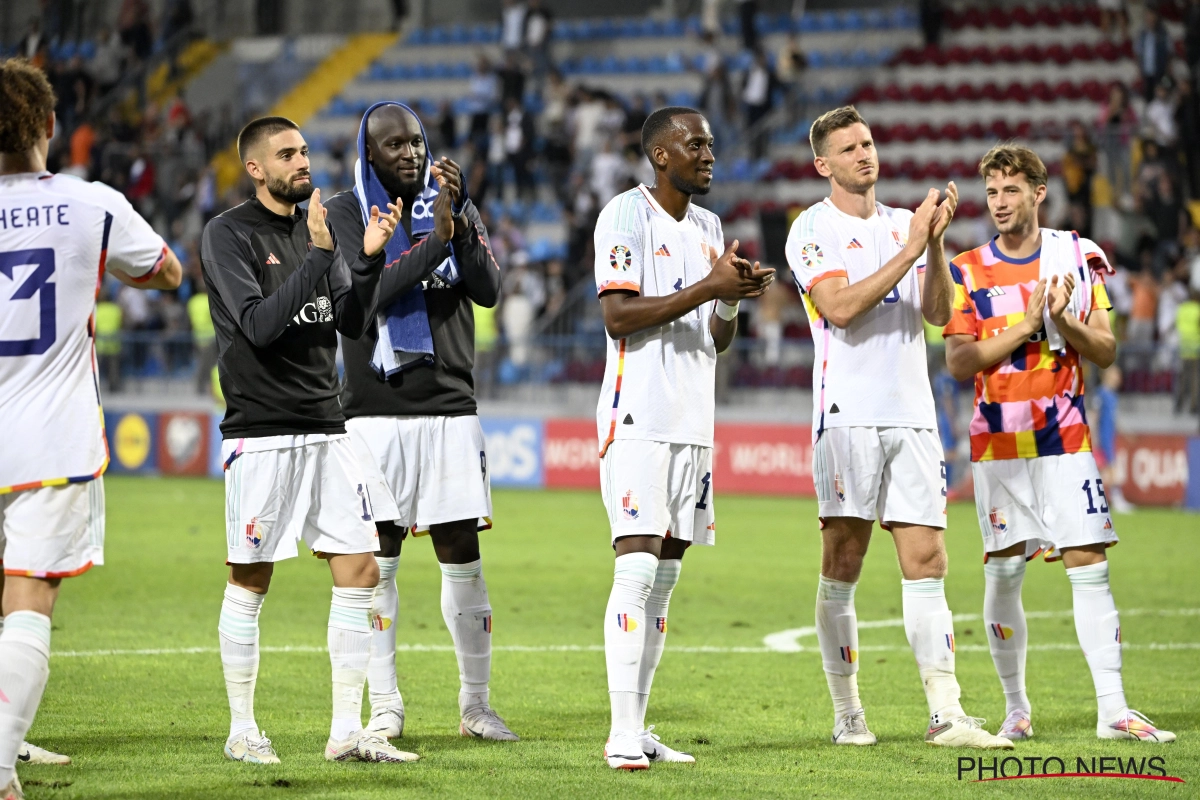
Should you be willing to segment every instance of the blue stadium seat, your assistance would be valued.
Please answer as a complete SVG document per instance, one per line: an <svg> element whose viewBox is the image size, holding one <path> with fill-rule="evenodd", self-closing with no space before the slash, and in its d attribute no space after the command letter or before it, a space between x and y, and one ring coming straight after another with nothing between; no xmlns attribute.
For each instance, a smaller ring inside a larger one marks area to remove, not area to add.
<svg viewBox="0 0 1200 800"><path fill-rule="evenodd" d="M825 11L816 15L817 31L828 32L837 31L840 26L840 21L837 14L831 11Z"/></svg>
<svg viewBox="0 0 1200 800"><path fill-rule="evenodd" d="M869 67L875 65L875 57L872 53L860 48L851 53L849 59L849 66L857 68Z"/></svg>
<svg viewBox="0 0 1200 800"><path fill-rule="evenodd" d="M663 26L662 21L647 17L641 20L640 31L641 36L648 37L655 37L663 35Z"/></svg>
<svg viewBox="0 0 1200 800"><path fill-rule="evenodd" d="M574 37L574 27L570 21L560 19L555 21L552 29L553 33L553 38L563 41L571 41Z"/></svg>
<svg viewBox="0 0 1200 800"><path fill-rule="evenodd" d="M428 30L428 44L446 44L449 40L446 30L440 26L434 26Z"/></svg>
<svg viewBox="0 0 1200 800"><path fill-rule="evenodd" d="M601 71L601 60L594 56L587 55L579 59L579 72L586 73L597 73Z"/></svg>
<svg viewBox="0 0 1200 800"><path fill-rule="evenodd" d="M841 30L846 31L862 31L865 27L865 23L861 14L858 11L850 10L842 13L840 23Z"/></svg>
<svg viewBox="0 0 1200 800"><path fill-rule="evenodd" d="M375 81L388 79L390 77L390 69L385 65L375 62L370 65L368 72L368 79Z"/></svg>
<svg viewBox="0 0 1200 800"><path fill-rule="evenodd" d="M410 33L407 39L407 43L411 45L422 45L427 43L428 39L425 29L417 28Z"/></svg>
<svg viewBox="0 0 1200 800"><path fill-rule="evenodd" d="M450 42L459 44L469 42L468 32L465 25L461 24L456 24L451 26L448 32L448 37Z"/></svg>
<svg viewBox="0 0 1200 800"><path fill-rule="evenodd" d="M462 79L469 78L472 72L472 66L467 62L458 62L457 64L453 65L452 72L453 77Z"/></svg>
<svg viewBox="0 0 1200 800"><path fill-rule="evenodd" d="M806 13L792 25L794 30L801 33L815 33L819 31L819 24L816 15L812 13Z"/></svg>
<svg viewBox="0 0 1200 800"><path fill-rule="evenodd" d="M694 35L699 34L702 29L700 18L694 15L687 18L684 26L686 35Z"/></svg>
<svg viewBox="0 0 1200 800"><path fill-rule="evenodd" d="M600 72L607 74L612 74L624 71L622 62L612 55L607 55L600 63Z"/></svg>
<svg viewBox="0 0 1200 800"><path fill-rule="evenodd" d="M868 9L864 15L864 21L867 28L875 30L881 30L889 28L891 21L886 12L881 9Z"/></svg>
<svg viewBox="0 0 1200 800"><path fill-rule="evenodd" d="M635 18L628 18L618 22L618 35L622 38L634 38L642 36L642 20Z"/></svg>
<svg viewBox="0 0 1200 800"><path fill-rule="evenodd" d="M812 51L807 54L808 67L812 69L821 69L829 66L826 54L821 51Z"/></svg>
<svg viewBox="0 0 1200 800"><path fill-rule="evenodd" d="M891 10L891 26L895 28L916 28L919 24L919 18L916 12L912 9L902 6L898 6Z"/></svg>
<svg viewBox="0 0 1200 800"><path fill-rule="evenodd" d="M96 50L96 46L94 42L90 40L81 43L79 50L80 55L86 60L90 60L95 57Z"/></svg>
<svg viewBox="0 0 1200 800"><path fill-rule="evenodd" d="M615 38L618 34L620 29L617 20L606 18L598 21L593 30L593 38Z"/></svg>
<svg viewBox="0 0 1200 800"><path fill-rule="evenodd" d="M666 36L675 37L683 36L685 32L684 23L680 20L675 18L666 21L663 25L662 35Z"/></svg>
<svg viewBox="0 0 1200 800"><path fill-rule="evenodd" d="M684 59L678 51L673 51L664 56L658 57L662 59L663 63L663 67L661 71L669 73L679 73L685 71L685 63Z"/></svg>

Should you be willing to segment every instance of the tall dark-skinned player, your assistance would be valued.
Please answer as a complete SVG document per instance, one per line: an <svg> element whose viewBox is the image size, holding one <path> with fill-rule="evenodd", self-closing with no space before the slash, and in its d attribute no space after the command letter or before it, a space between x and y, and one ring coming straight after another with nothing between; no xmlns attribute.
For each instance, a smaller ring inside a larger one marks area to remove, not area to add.
<svg viewBox="0 0 1200 800"><path fill-rule="evenodd" d="M597 410L602 499L609 515L615 560L614 581L603 624L612 721L604 755L613 769L646 769L651 762L694 763L694 757L665 746L645 723L651 684L665 644L668 601L679 578L683 555L692 544L715 544L712 474L716 358L731 345L736 330L739 300L765 293L775 274L737 256L737 240L726 249L719 217L691 202L693 196L707 194L712 184L713 137L707 120L693 108L667 107L650 114L642 129L642 146L656 173L654 186L639 186L614 198L601 212L595 230L595 276L608 339L607 364Z"/></svg>
<svg viewBox="0 0 1200 800"><path fill-rule="evenodd" d="M460 166L446 158L435 161L429 154L424 127L410 108L398 103L380 103L367 110L360 127L355 190L334 196L328 203L330 221L340 241L355 242L367 219L363 210L390 200L401 208L401 225L388 246L373 323L359 340L344 340L345 380L341 399L349 430L382 471L386 485L372 490L378 520L380 577L372 613L374 631L368 676L372 717L367 730L392 738L403 735L404 707L397 683L395 659L398 594L395 578L403 542L409 533L430 537L443 574L441 600L444 619L453 639L460 673L461 736L514 742L518 738L491 708L489 696L492 613L482 569L478 531L491 527L491 498L484 439L476 412L472 371L474 356L474 304L491 308L498 302L502 279L477 209L468 198Z"/></svg>

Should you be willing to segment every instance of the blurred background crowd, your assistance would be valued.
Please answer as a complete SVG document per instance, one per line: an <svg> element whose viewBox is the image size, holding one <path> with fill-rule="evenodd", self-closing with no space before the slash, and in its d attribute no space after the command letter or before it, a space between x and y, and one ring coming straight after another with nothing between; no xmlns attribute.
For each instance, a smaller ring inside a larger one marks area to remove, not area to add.
<svg viewBox="0 0 1200 800"><path fill-rule="evenodd" d="M1200 1L1105 0L1081 5L948 2L834 4L713 0L669 2L652 12L597 20L575 6L536 0L475 3L493 16L468 25L438 23L432 4L390 0L385 19L403 37L356 75L303 127L314 149L314 182L329 194L352 186L357 122L369 99L404 99L419 109L436 155L449 154L465 167L470 195L481 209L506 280L501 306L477 313L480 392L498 394L526 385L593 384L603 375L603 333L594 302L592 231L599 210L615 195L653 177L640 149L640 128L650 110L668 104L692 104L707 114L717 140L717 190L699 201L723 215L727 239L741 238L743 252L781 269L786 226L801 208L825 195L805 153L807 125L815 115L841 102L856 101L875 129L884 167L879 200L909 206L928 187L958 179L965 205L949 236L951 251L973 247L992 234L972 165L996 137L1020 136L1042 151L1054 177L1043 224L1076 230L1101 242L1118 271L1107 280L1122 351L1123 391L1169 396L1173 414L1197 414L1200 391ZM59 97L49 168L117 187L162 233L185 264L185 281L177 292L137 292L109 280L103 287L97 314L97 351L108 390L208 392L215 352L199 265L198 240L205 221L249 196L247 181L222 177L221 163L243 122L270 110L346 40L290 37L301 2L258 0L246 17L252 27L222 41L204 23L220 2L122 0L91 9L85 0L42 0L23 32L6 11L4 54L26 56L48 73ZM782 279L765 298L744 308L742 338L721 367L721 393L811 387L811 335L794 286ZM1017 89L981 82L953 85L963 70L1014 61ZM1034 110L966 124L993 86L1001 107ZM227 51L242 54L228 81L216 81L202 66ZM939 403L969 405L969 390L939 376ZM1025 79L1019 67L1065 69L1058 85ZM925 102L947 104L947 122L916 125ZM930 331L932 370L938 375L938 332ZM1080 79L1095 64L1105 67L1099 80ZM820 46L826 39L849 42L842 52Z"/></svg>

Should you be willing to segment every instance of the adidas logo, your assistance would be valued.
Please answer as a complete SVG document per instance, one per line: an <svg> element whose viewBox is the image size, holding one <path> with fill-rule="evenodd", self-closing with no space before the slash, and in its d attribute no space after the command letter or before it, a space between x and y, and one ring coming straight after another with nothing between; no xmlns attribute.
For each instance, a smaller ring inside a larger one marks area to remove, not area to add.
<svg viewBox="0 0 1200 800"><path fill-rule="evenodd" d="M277 265L282 263L273 253L269 253L268 257L266 260L266 265Z"/></svg>
<svg viewBox="0 0 1200 800"><path fill-rule="evenodd" d="M854 237L847 246L846 249L864 249L863 245Z"/></svg>
<svg viewBox="0 0 1200 800"><path fill-rule="evenodd" d="M668 257L671 255L666 245L662 244L654 253L655 256L663 256Z"/></svg>
<svg viewBox="0 0 1200 800"><path fill-rule="evenodd" d="M1001 287L991 287L986 293L986 297L997 297L1005 295L1005 290Z"/></svg>
<svg viewBox="0 0 1200 800"><path fill-rule="evenodd" d="M833 414L840 413L840 409L835 402L831 407L829 413Z"/></svg>

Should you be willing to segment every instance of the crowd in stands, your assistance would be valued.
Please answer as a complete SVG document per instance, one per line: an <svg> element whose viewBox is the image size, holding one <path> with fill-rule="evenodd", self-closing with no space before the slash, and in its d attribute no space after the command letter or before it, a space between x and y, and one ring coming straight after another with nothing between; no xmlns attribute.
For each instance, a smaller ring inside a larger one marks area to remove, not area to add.
<svg viewBox="0 0 1200 800"><path fill-rule="evenodd" d="M509 344L502 379L528 378L537 361L532 340L566 305L590 300L593 223L611 197L653 177L640 148L640 127L651 109L679 100L652 90L625 99L558 70L549 54L555 23L545 0L505 0L500 22L500 57L477 59L465 107L448 97L439 109L421 110L434 152L452 152L468 172L468 188L491 231L493 251L505 270L504 301L495 315L481 319L481 343L488 346L499 330ZM1105 2L1104 28L1114 40L1130 39L1141 79L1131 86L1114 86L1092 124L1071 124L1060 169L1068 200L1065 219L1046 221L1099 239L1120 267L1108 284L1125 353L1126 389L1175 392L1181 409L1195 411L1200 395L1200 236L1193 211L1200 200L1200 0L1161 5L1186 33L1174 39L1154 4ZM218 197L210 162L234 137L240 122L229 115L193 114L180 96L146 103L140 90L121 93L120 78L151 57L173 30L185 28L190 11L186 0L168 3L163 18L153 22L144 0L127 0L117 29L71 46L62 46L66 33L35 23L16 49L46 69L58 93L59 130L52 144L51 168L118 187L165 236L185 264L185 284L175 293L131 292L110 281L101 292L100 334L128 334L100 349L102 358L121 366L104 372L113 388L125 375L183 374L211 360L211 337L202 299L197 242L205 221L245 197L247 184ZM713 124L720 156L734 146L753 159L768 154L770 124L794 125L819 109L802 107L806 58L792 35L770 53L754 27L754 0L736 4L741 30L730 36L719 25L720 2L704 0L700 20L701 55L692 66L705 77L697 104ZM793 288L783 282L744 316L744 329L768 378L743 354L731 372L733 383L803 386L810 375L805 366L783 369L785 342L810 335ZM350 188L355 157L353 141L344 138L328 147L333 163L328 191ZM936 47L945 29L943 2L921 2L921 23L928 43ZM565 245L550 245L528 234L532 225L561 222L567 231ZM1119 235L1098 224L1101 208L1112 209L1120 218ZM548 378L597 378L592 369L557 372ZM204 389L208 367L198 370L197 385ZM396 3L397 22L406 4Z"/></svg>

